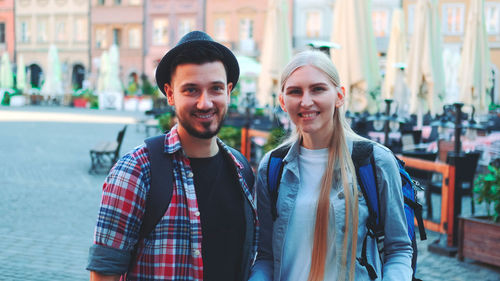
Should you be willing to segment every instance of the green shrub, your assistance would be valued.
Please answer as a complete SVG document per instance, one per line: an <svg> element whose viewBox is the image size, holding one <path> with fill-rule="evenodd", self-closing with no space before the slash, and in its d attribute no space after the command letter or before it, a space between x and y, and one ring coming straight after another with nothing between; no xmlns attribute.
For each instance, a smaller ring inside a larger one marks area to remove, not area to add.
<svg viewBox="0 0 500 281"><path fill-rule="evenodd" d="M166 113L161 115L157 118L159 123L159 126L162 130L164 132L168 130L170 130L173 125L173 121L172 114L169 112Z"/></svg>
<svg viewBox="0 0 500 281"><path fill-rule="evenodd" d="M490 211L492 203L494 211L492 217L495 222L500 222L500 167L494 164L490 164L488 167L489 173L480 175L476 178L475 183L474 192L478 195L477 202L480 203L485 202L487 205L487 213L490 217Z"/></svg>
<svg viewBox="0 0 500 281"><path fill-rule="evenodd" d="M220 130L218 134L218 137L226 144L234 148L239 150L241 146L241 130L242 129L229 126L223 126Z"/></svg>
<svg viewBox="0 0 500 281"><path fill-rule="evenodd" d="M263 148L265 153L275 148L280 144L281 144L283 140L287 137L287 133L284 129L280 128L275 128L271 130L267 143L263 146Z"/></svg>

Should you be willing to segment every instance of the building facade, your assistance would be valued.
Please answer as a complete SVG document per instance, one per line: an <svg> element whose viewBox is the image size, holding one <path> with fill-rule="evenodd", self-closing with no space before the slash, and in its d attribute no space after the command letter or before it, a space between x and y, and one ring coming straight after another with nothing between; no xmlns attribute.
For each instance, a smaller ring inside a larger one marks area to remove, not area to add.
<svg viewBox="0 0 500 281"><path fill-rule="evenodd" d="M291 22L293 23L293 31L292 40L294 49L300 50L305 48L307 45L313 41L320 41L329 42L331 39L333 16L334 0L294 0L293 19Z"/></svg>
<svg viewBox="0 0 500 281"><path fill-rule="evenodd" d="M0 2L0 53L7 52L11 61L15 61L15 45L14 22L14 0L5 0Z"/></svg>
<svg viewBox="0 0 500 281"><path fill-rule="evenodd" d="M206 5L206 31L216 40L224 44L238 54L256 57L259 55L262 48L268 0L256 0L252 1L238 0L207 0Z"/></svg>
<svg viewBox="0 0 500 281"><path fill-rule="evenodd" d="M104 51L108 51L113 44L117 44L119 51L120 77L125 88L132 81L138 82L139 77L145 70L143 25L145 25L144 16L145 9L143 0L90 0L91 6L90 18L91 20L91 36L90 36L92 68L91 80L95 83L99 72L100 60Z"/></svg>
<svg viewBox="0 0 500 281"><path fill-rule="evenodd" d="M43 81L44 69L47 69L49 47L53 44L57 47L61 64L63 86L66 92L74 88L81 88L90 66L89 39L88 35L89 17L89 0L16 0L15 12L16 30L16 56L22 55L28 70L28 82L33 87L40 88Z"/></svg>
<svg viewBox="0 0 500 281"><path fill-rule="evenodd" d="M469 7L472 0L439 0L439 12L443 42L443 56L445 73L452 86L447 86L447 91L453 91L454 83L457 79L458 61L459 63L463 43L465 36L465 31L467 22ZM487 32L489 36L490 58L491 58L494 82L494 98L498 104L500 100L500 24L500 0L485 0L484 5L485 10L484 12ZM404 0L403 5L407 26L409 44L410 43L414 27L413 25L417 0Z"/></svg>
<svg viewBox="0 0 500 281"><path fill-rule="evenodd" d="M145 37L145 73L148 77L153 78L155 70L163 55L175 45L182 36L191 31L196 30L205 30L204 12L206 0L147 0L145 4L146 14L146 19L144 27Z"/></svg>
<svg viewBox="0 0 500 281"><path fill-rule="evenodd" d="M293 19L293 45L295 49L302 49L312 42L316 41L327 42L331 41L333 27L334 17L335 0L294 0ZM382 54L386 52L388 45L391 21L393 9L400 6L400 0L374 0L371 2L372 8L372 16L373 28L377 45L378 52Z"/></svg>

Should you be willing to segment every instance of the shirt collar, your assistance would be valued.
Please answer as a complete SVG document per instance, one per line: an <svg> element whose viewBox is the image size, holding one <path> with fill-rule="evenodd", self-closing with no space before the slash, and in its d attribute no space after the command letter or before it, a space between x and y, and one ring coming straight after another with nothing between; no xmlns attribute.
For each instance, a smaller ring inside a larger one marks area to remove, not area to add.
<svg viewBox="0 0 500 281"><path fill-rule="evenodd" d="M165 138L165 143L164 152L171 154L173 154L177 152L182 149L182 147L178 133L178 124L175 124L166 135ZM226 153L231 156L232 160L237 164L238 169L243 169L243 164L238 161L236 157L232 154L227 145L222 142L223 141L218 138L217 137L217 142L219 146L219 149L223 149L225 153Z"/></svg>
<svg viewBox="0 0 500 281"><path fill-rule="evenodd" d="M176 124L171 128L169 132L166 133L164 147L164 152L171 154L173 154L182 149L182 148L180 140L178 133L178 125Z"/></svg>

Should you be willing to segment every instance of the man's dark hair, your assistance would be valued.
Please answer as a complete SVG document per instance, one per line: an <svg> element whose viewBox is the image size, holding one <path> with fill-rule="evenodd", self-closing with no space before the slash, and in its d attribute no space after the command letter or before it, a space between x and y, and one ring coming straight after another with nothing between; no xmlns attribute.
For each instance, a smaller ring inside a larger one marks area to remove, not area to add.
<svg viewBox="0 0 500 281"><path fill-rule="evenodd" d="M171 76L175 74L176 67L181 64L185 64L190 63L197 64L201 65L201 64L219 61L223 63L225 70L226 76L229 83L229 74L227 66L223 62L224 55L215 47L209 46L194 46L192 47L186 47L175 56L172 61L170 70ZM170 77L169 76L168 83L172 82L171 81L172 77Z"/></svg>

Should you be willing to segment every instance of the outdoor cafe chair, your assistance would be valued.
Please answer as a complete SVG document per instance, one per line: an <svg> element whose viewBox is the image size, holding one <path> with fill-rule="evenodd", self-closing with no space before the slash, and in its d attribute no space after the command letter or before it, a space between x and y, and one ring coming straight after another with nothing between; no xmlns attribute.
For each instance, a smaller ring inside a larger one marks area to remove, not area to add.
<svg viewBox="0 0 500 281"><path fill-rule="evenodd" d="M481 151L472 151L464 154L464 157L455 157L455 193L459 192L458 198L462 199L463 196L471 196L471 213L474 214L475 210L473 191L475 174L478 166L479 159L481 155ZM427 207L427 214L428 218L432 217L432 202L431 198L433 193L441 194L441 181L432 181L429 186L429 187L425 192ZM447 158L446 163L450 163L450 158L448 154Z"/></svg>

